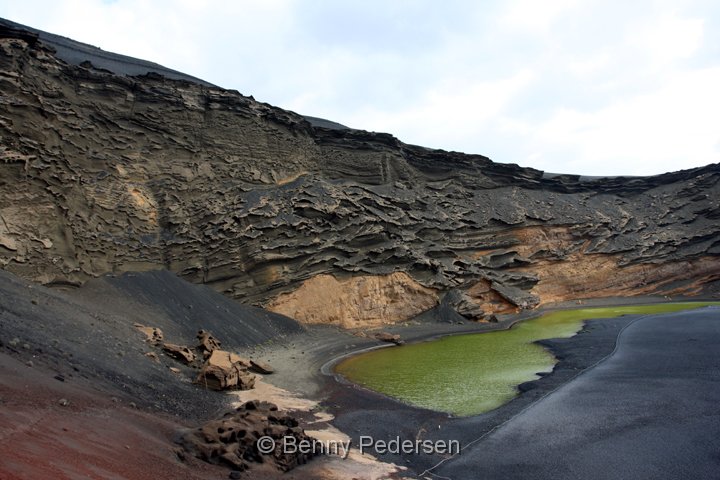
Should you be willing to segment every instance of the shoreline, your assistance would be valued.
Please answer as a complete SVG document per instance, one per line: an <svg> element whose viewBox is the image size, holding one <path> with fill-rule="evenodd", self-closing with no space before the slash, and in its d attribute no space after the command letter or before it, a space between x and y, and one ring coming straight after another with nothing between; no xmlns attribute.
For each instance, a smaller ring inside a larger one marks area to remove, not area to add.
<svg viewBox="0 0 720 480"><path fill-rule="evenodd" d="M508 402L486 413L462 417L416 407L351 382L333 371L332 367L343 359L370 350L393 347L373 339L354 336L352 332L342 331L325 326L311 328L288 345L276 345L264 350L264 358L294 357L293 380L288 382L286 376L273 374L265 379L268 383L316 401L319 409L331 416L327 424L344 433L357 446L362 435L384 440L398 437L404 439L459 440L462 447L497 428L537 401L610 356L617 346L617 337L623 329L643 315L624 315L616 318L585 320L577 334L569 338L543 340L536 342L548 350L557 360L552 372L518 386L519 393ZM581 302L563 302L505 317L493 324L412 324L389 326L383 330L400 334L407 343L419 343L453 335L470 334L509 329L517 323L559 310L667 303L718 301L710 297L673 298L655 297L600 298ZM389 453L377 457L382 463L409 468L401 476L423 472L445 457L434 455L401 455ZM315 349L307 348L320 339L330 340L325 344L315 343ZM325 461L332 463L343 462L338 459ZM296 388L304 382L304 388Z"/></svg>
<svg viewBox="0 0 720 480"><path fill-rule="evenodd" d="M635 297L610 297L600 299L584 300L582 304L570 301L547 305L536 309L515 314L505 314L503 320L492 323L485 323L468 321L464 323L468 328L452 331L451 323L445 324L440 323L436 325L447 325L447 330L440 327L440 331L432 332L420 332L421 325L391 325L386 328L379 328L375 329L400 334L406 345L435 341L450 336L479 334L497 331L509 330L519 323L535 319L547 314L558 311L628 306L638 306L669 303L700 303L719 300L711 297L701 298L696 297L676 299L666 299L662 297L643 297L635 301ZM365 347L330 358L321 366L320 372L327 376L333 377L338 381L362 387L349 380L334 371L334 367L344 359L382 348L391 348L397 346L390 343L384 343ZM582 320L581 332L587 322L592 320ZM533 342L542 345L543 340ZM410 336L404 338L403 333Z"/></svg>

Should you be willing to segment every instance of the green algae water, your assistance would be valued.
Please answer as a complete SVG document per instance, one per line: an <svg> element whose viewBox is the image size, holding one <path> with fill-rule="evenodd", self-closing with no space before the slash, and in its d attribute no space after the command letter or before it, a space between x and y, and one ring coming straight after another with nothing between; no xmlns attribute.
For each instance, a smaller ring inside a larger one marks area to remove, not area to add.
<svg viewBox="0 0 720 480"><path fill-rule="evenodd" d="M631 314L652 314L673 312L710 305L720 305L720 302L689 302L681 303L582 309L553 312L515 325L507 330L451 336L428 342L370 351L342 360L334 370L353 382L416 406L463 416L487 412L511 400L517 393L517 385L538 378L537 372L551 372L556 361L553 355L535 342L543 339L572 337L581 329L584 320L614 317Z"/></svg>

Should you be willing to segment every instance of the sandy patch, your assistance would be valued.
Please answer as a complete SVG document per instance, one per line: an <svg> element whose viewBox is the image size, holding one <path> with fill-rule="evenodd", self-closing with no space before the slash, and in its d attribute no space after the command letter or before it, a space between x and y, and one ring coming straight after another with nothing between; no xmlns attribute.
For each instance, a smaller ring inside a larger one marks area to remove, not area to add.
<svg viewBox="0 0 720 480"><path fill-rule="evenodd" d="M233 406L236 407L250 400L260 400L274 403L280 410L309 412L318 406L318 402L304 398L294 393L263 381L261 375L257 375L257 379L254 388L249 390L235 391L230 393L238 398L238 402L233 402Z"/></svg>
<svg viewBox="0 0 720 480"><path fill-rule="evenodd" d="M305 433L311 437L326 443L346 443L351 441L350 437L330 424L334 416L328 412L317 410L319 403L263 381L259 374L254 389L242 391L230 392L239 399L232 406L238 406L243 403L252 400L268 401L277 405L279 409L291 412L312 412L313 420L306 421L306 425L312 425L316 428L305 429ZM327 455L304 466L294 469L293 473L329 480L343 480L351 478L359 480L376 480L383 479L406 468L390 463L385 463L370 455L362 453L358 448L351 448L344 459L341 455Z"/></svg>

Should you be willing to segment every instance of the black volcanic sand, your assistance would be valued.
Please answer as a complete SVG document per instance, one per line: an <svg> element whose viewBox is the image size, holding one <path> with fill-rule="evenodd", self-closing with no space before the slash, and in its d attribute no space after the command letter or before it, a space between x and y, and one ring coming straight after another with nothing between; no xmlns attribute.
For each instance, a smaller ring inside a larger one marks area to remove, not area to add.
<svg viewBox="0 0 720 480"><path fill-rule="evenodd" d="M387 440L397 437L414 440L420 431L420 438L456 440L469 449L432 472L443 478L711 478L707 472L720 472L720 435L720 349L720 309L703 309L691 312L649 316L636 315L588 321L581 332L572 338L542 341L560 360L552 374L521 386L522 394L498 409L473 417L457 418L411 407L359 387L337 384L328 387L331 392L327 402L336 417L335 425L352 436L356 445L361 434ZM416 455L380 455L383 460L410 467L409 475L421 474L441 461L444 456ZM568 392L584 388L584 396L572 405L573 395ZM595 373L608 370L611 363L613 371L609 374ZM613 353L621 331L619 350ZM507 455L522 446L522 453ZM527 422L534 422L532 431L527 429ZM594 379L603 375L602 381L596 384ZM653 465L666 465L659 469Z"/></svg>
<svg viewBox="0 0 720 480"><path fill-rule="evenodd" d="M471 417L452 417L446 414L410 407L402 403L360 387L331 381L327 388L330 393L326 402L330 410L336 417L334 424L352 437L356 446L361 435L369 435L376 439L392 439L396 437L413 440L421 433L420 438L457 440L464 446L510 419L539 399L576 377L579 373L597 363L613 351L617 336L624 326L633 321L634 316L588 321L580 333L573 338L541 341L561 360L552 373L532 382L521 385L523 393L508 403L488 413ZM443 456L421 454L417 455L380 455L381 459L411 468L417 474L443 460Z"/></svg>
<svg viewBox="0 0 720 480"><path fill-rule="evenodd" d="M161 354L161 350L144 341L145 336L134 327L134 323L160 328L164 333L165 341L176 344L194 346L197 342L195 335L199 329L210 330L222 343L222 347L233 350L303 332L303 328L289 318L242 305L204 286L193 285L166 271L145 272L103 277L89 282L81 288L61 291L36 285L0 270L0 351L43 367L71 382L77 379L91 380L98 389L149 410L167 413L191 420L207 420L227 408L229 397L195 387L191 382L197 372ZM154 361L145 355L150 352L156 353L160 361ZM169 371L170 367L181 369L179 375Z"/></svg>
<svg viewBox="0 0 720 480"><path fill-rule="evenodd" d="M145 435L140 418L132 410L177 419L176 428L190 427L221 415L234 397L203 390L190 383L194 372L161 354L157 363L144 354L159 350L145 342L143 335L132 326L134 322L163 329L168 342L193 345L197 329L208 329L229 349L271 363L277 371L264 380L321 402L320 408L335 415L334 425L352 437L356 446L360 435L369 435L377 439L458 439L463 446L504 423L510 428L526 408L546 402L556 394L546 395L565 385L573 385L578 381L568 382L612 352L620 330L638 317L625 317L587 322L581 333L570 339L543 341L561 360L552 374L521 386L525 392L505 405L484 415L453 419L446 414L415 408L327 375L333 359L360 350L384 345L364 334L357 335L329 326L303 328L288 318L236 303L206 287L190 284L167 272L150 272L108 276L91 281L80 289L57 290L35 285L0 270L0 353L43 375L26 378L44 378L54 386L76 386L98 402L116 406L138 426L132 435ZM459 319L432 312L415 321L387 329L401 334L407 341L422 341L445 335L507 328L517 321L543 312L539 310L522 315L503 317L498 324L451 323ZM443 460L439 455L380 455L380 459L410 468L408 475L420 473ZM654 302L663 298L636 298L587 301L581 307ZM23 385L13 386L6 376L8 398L21 395ZM44 385L30 386L32 392L50 391ZM484 441L471 448L472 456L483 449ZM451 478L478 478L474 473L464 477L453 472ZM158 420L166 431L173 430L166 420ZM556 308L579 308L574 301ZM180 374L170 372L169 367L180 368ZM458 459L442 466L449 470ZM172 449L172 434L165 437ZM164 459L173 458L171 449ZM687 346L707 344L691 342Z"/></svg>
<svg viewBox="0 0 720 480"><path fill-rule="evenodd" d="M323 407L335 416L334 425L352 437L354 446L358 445L360 436L370 436L379 440L403 439L414 440L418 438L457 440L464 447L508 422L539 400L551 394L613 353L620 332L628 325L645 317L640 315L630 315L622 317L587 321L579 334L571 338L540 341L560 360L552 373L537 380L520 385L521 394L510 402L488 413L471 417L452 417L447 414L413 407L372 391L319 372L322 367L327 373L332 371L332 360L379 344L365 338L348 338L347 333L336 331L328 327L312 328L304 335L292 338L290 343L269 346L253 350L272 362L291 361L296 367L289 376L281 374L265 379L279 386L314 397L324 397ZM418 323L387 329L399 333L408 341L422 341L453 333L469 333L509 328L515 321L544 313L540 310L522 315L508 316L497 324L452 324ZM377 455L380 459L407 467L409 476L420 474L445 458L439 455L386 455ZM646 297L642 298L622 298L585 301L579 306L575 301L557 305L553 308L580 308L627 304L648 304L669 299ZM456 473L450 478L479 478L474 473L463 475ZM676 314L682 319L687 312ZM541 434L536 441L544 441Z"/></svg>
<svg viewBox="0 0 720 480"><path fill-rule="evenodd" d="M720 478L720 308L711 307L688 312L646 316L632 323L620 335L617 349L610 358L534 404L460 456L432 471L441 478L613 479L639 479Z"/></svg>

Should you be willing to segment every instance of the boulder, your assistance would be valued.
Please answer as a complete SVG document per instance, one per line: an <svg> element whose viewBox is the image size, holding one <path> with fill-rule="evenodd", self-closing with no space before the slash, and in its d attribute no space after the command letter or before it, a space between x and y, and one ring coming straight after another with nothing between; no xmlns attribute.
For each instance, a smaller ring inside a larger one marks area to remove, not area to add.
<svg viewBox="0 0 720 480"><path fill-rule="evenodd" d="M214 350L203 366L195 382L200 385L213 390L224 390L233 389L246 390L253 389L256 377L247 370L250 365L250 361L233 353L221 350Z"/></svg>
<svg viewBox="0 0 720 480"><path fill-rule="evenodd" d="M514 286L502 284L498 282L492 282L492 289L496 292L503 298L512 304L522 309L532 309L539 305L540 299L536 296L523 289Z"/></svg>
<svg viewBox="0 0 720 480"><path fill-rule="evenodd" d="M484 313L483 309L465 292L457 289L453 289L447 293L443 300L443 304L446 304L455 310L459 314L467 319L476 320L483 317Z"/></svg>
<svg viewBox="0 0 720 480"><path fill-rule="evenodd" d="M220 350L221 342L214 337L208 331L204 330L200 330L196 337L199 342L197 348L198 351L203 354L203 358L208 358L214 350Z"/></svg>
<svg viewBox="0 0 720 480"><path fill-rule="evenodd" d="M211 421L183 435L179 441L187 452L209 463L223 465L235 471L246 471L256 464L272 465L277 471L285 472L306 462L313 455L297 452L286 452L279 448L284 437L293 436L297 442L311 440L299 425L298 420L278 410L277 406L269 402L251 401L224 415L221 419ZM267 453L258 447L258 438L269 435L275 442L276 448Z"/></svg>
<svg viewBox="0 0 720 480"><path fill-rule="evenodd" d="M145 356L156 362L158 362L160 361L158 356L157 353L153 352L147 352L146 351Z"/></svg>
<svg viewBox="0 0 720 480"><path fill-rule="evenodd" d="M164 337L162 330L158 328L146 326L135 322L134 326L142 333L146 336L146 341L154 345L159 345L163 341Z"/></svg>
<svg viewBox="0 0 720 480"><path fill-rule="evenodd" d="M174 344L168 343L164 343L162 347L166 355L172 358L182 362L188 364L192 363L195 359L195 353L186 346L182 346Z"/></svg>
<svg viewBox="0 0 720 480"><path fill-rule="evenodd" d="M388 332L377 332L374 336L376 339L384 342L393 343L397 345L401 345L405 343L400 337L400 335L396 334L392 334Z"/></svg>
<svg viewBox="0 0 720 480"><path fill-rule="evenodd" d="M270 365L268 363L257 360L252 360L251 358L250 363L250 370L260 374L270 374L274 373L274 368Z"/></svg>

